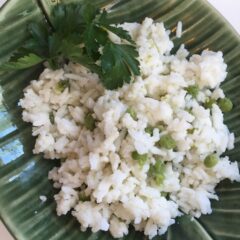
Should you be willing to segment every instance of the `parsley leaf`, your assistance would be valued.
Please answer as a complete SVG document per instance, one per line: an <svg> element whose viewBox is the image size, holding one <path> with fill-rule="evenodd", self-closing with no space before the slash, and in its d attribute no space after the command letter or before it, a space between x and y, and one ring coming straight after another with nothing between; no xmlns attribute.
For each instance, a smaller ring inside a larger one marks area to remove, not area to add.
<svg viewBox="0 0 240 240"><path fill-rule="evenodd" d="M86 2L86 3L82 5L81 10L81 14L85 23L90 24L93 22L97 14L98 15L100 12L100 10L95 7L95 6L91 4Z"/></svg>
<svg viewBox="0 0 240 240"><path fill-rule="evenodd" d="M83 41L85 45L87 53L89 57L93 57L93 59L96 55L96 58L99 58L99 51L98 51L100 46L98 42L96 37L99 29L93 24L89 24L88 26L83 33Z"/></svg>
<svg viewBox="0 0 240 240"><path fill-rule="evenodd" d="M82 15L82 4L68 4L66 5L62 4L58 4L53 8L52 13L52 23L53 31L58 33L59 35L63 37L67 37L73 33L80 32L82 32L84 25Z"/></svg>
<svg viewBox="0 0 240 240"><path fill-rule="evenodd" d="M0 70L2 71L17 70L28 68L43 62L45 59L42 58L37 55L30 53L30 54L20 58L17 61L13 62L8 62L0 66Z"/></svg>
<svg viewBox="0 0 240 240"><path fill-rule="evenodd" d="M126 40L131 43L134 44L134 42L128 32L121 27L116 27L109 25L104 25L105 28L111 32L115 34L121 38Z"/></svg>
<svg viewBox="0 0 240 240"><path fill-rule="evenodd" d="M63 50L63 55L67 57L70 61L81 64L82 65L89 69L89 70L98 74L101 75L101 68L89 57L85 54L83 53L83 49L80 48L80 47L70 43L68 41L64 41L62 44Z"/></svg>
<svg viewBox="0 0 240 240"><path fill-rule="evenodd" d="M50 68L55 69L63 67L63 65L71 61L81 64L99 75L100 80L107 89L115 89L120 87L125 83L129 83L134 75L140 75L138 57L138 53L131 37L127 31L120 27L112 25L108 17L108 13L97 8L93 5L85 1L85 3L67 4L59 4L54 7L52 13L50 26L39 23L34 23L29 24L28 29L30 37L18 51L12 57L9 62L2 65L0 69L6 71L21 69L30 67L38 64L47 61ZM117 44L111 41L109 37L109 31L115 34L126 44Z"/></svg>
<svg viewBox="0 0 240 240"><path fill-rule="evenodd" d="M47 41L49 33L49 32L45 25L38 23L38 24L33 22L28 25L28 30L30 33L33 39L38 42L39 46L43 47L47 46Z"/></svg>
<svg viewBox="0 0 240 240"><path fill-rule="evenodd" d="M43 23L35 23L33 22L29 24L27 29L30 34L31 37L24 43L23 48L24 49L26 53L33 53L42 57L48 58L47 57L49 56L48 51L48 38L50 33L48 28L47 26L42 24Z"/></svg>
<svg viewBox="0 0 240 240"><path fill-rule="evenodd" d="M124 82L129 83L132 75L139 75L140 73L138 62L135 57L137 57L137 52L134 46L128 45L120 45L110 42L106 44L103 50L103 54L101 57L101 65L103 72L103 76L102 80L105 87L109 89L113 89L123 86Z"/></svg>

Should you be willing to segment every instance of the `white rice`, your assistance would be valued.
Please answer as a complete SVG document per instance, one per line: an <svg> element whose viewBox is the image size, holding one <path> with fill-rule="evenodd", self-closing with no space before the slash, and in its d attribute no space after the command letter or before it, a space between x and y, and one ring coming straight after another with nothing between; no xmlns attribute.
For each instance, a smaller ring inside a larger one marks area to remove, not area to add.
<svg viewBox="0 0 240 240"><path fill-rule="evenodd" d="M182 23L180 20L177 25L176 32L176 36L177 38L181 38L182 34Z"/></svg>
<svg viewBox="0 0 240 240"><path fill-rule="evenodd" d="M39 196L39 198L41 201L43 203L47 201L47 197L43 195Z"/></svg>
<svg viewBox="0 0 240 240"><path fill-rule="evenodd" d="M221 180L227 178L233 181L239 181L240 177L237 162L230 162L228 158L219 156L227 150L234 148L234 136L223 122L223 115L217 104L210 110L203 107L203 102L211 97L215 99L223 98L224 94L219 85L226 78L227 72L222 53L205 50L201 55L194 55L188 58L188 52L182 45L175 55L169 54L174 44L169 38L169 31L165 30L163 23L153 23L152 19L146 18L142 24L126 23L121 25L130 32L137 45L141 67L141 76L135 78L133 82L115 91L110 91L103 88L97 76L78 64L71 63L63 69L55 70L45 69L39 80L35 80L24 90L24 98L19 101L23 110L23 120L33 124L33 136L37 137L34 153L44 152L45 158L64 159L59 168L54 168L49 174L49 179L54 180L54 186L60 189L55 197L58 215L63 215L69 212L79 221L84 232L89 226L93 232L101 230L110 231L113 236L118 238L128 234L128 229L130 224L151 238L163 234L182 212L199 218L201 214L208 214L212 212L210 199L218 199L214 189ZM162 158L166 165L165 179L162 185L158 186L147 175L151 163L154 164L157 156ZM170 133L177 144L177 151L157 147L156 144L164 133ZM84 116L91 111L97 122L95 130L90 132L84 125ZM206 168L203 162L206 156L216 152L220 159L214 168ZM148 153L148 160L142 168L132 159L131 153L136 150L139 154ZM185 88L196 83L201 90L196 99L187 94ZM156 127L152 136L144 131L148 125L155 126L160 122L164 123L166 127L162 133ZM70 89L66 88L62 93L56 90L57 83L68 78L70 83ZM133 119L126 110L131 106L137 114L137 120ZM178 23L177 37L181 35L181 23ZM80 199L80 192L88 197L85 202ZM54 113L54 123L50 123L49 114ZM121 41L115 36L111 36L116 42ZM187 131L192 128L196 130L191 134ZM170 198L164 197L167 192ZM189 114L188 108L193 109Z"/></svg>

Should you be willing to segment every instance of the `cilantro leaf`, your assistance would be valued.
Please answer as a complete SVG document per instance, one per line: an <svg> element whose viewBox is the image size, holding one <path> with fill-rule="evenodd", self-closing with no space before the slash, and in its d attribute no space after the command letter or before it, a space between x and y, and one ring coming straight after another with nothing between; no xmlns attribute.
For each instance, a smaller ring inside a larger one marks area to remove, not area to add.
<svg viewBox="0 0 240 240"><path fill-rule="evenodd" d="M63 67L65 60L62 54L62 39L56 34L52 34L52 35L48 37L48 58L45 60L47 60L49 64L52 69L56 69L60 67Z"/></svg>
<svg viewBox="0 0 240 240"><path fill-rule="evenodd" d="M104 25L105 28L111 32L115 34L121 38L126 40L132 44L134 44L134 42L128 32L121 27L115 27L110 25L106 26L108 25Z"/></svg>
<svg viewBox="0 0 240 240"><path fill-rule="evenodd" d="M101 68L98 66L96 64L92 59L85 54L83 53L83 49L65 40L65 41L62 42L62 51L63 55L71 61L82 65L89 69L89 70L98 74L101 75Z"/></svg>
<svg viewBox="0 0 240 240"><path fill-rule="evenodd" d="M96 16L95 22L100 25L105 26L110 25L110 22L108 18L107 17L107 11L104 9L100 14Z"/></svg>
<svg viewBox="0 0 240 240"><path fill-rule="evenodd" d="M82 5L81 10L81 14L83 18L84 21L88 24L92 23L96 16L97 15L100 13L99 8L98 10L95 6L91 4L86 2L86 3Z"/></svg>
<svg viewBox="0 0 240 240"><path fill-rule="evenodd" d="M17 61L13 62L8 62L0 66L0 70L5 71L18 70L27 68L38 64L43 62L45 59L42 58L37 55L33 54L28 54L30 55L27 55L18 59Z"/></svg>
<svg viewBox="0 0 240 240"><path fill-rule="evenodd" d="M98 50L100 46L98 42L96 40L97 28L94 24L89 24L88 26L83 33L83 41L85 45L88 56L93 57L94 57L95 54L98 53Z"/></svg>
<svg viewBox="0 0 240 240"><path fill-rule="evenodd" d="M49 57L55 57L59 55L57 54L60 54L62 46L62 39L56 34L54 34L48 37L48 47Z"/></svg>
<svg viewBox="0 0 240 240"><path fill-rule="evenodd" d="M70 57L69 55L69 59L73 62L78 63L84 66L90 70L91 71L97 73L101 78L102 73L101 68L93 61L92 60L92 59L85 55L80 53L81 52L76 52L76 53L71 55Z"/></svg>
<svg viewBox="0 0 240 240"><path fill-rule="evenodd" d="M105 45L103 50L103 54L101 57L101 65L103 73L103 77L102 79L104 86L110 89L114 89L122 86L124 82L129 83L132 75L139 75L140 73L139 69L138 60L134 57L137 57L137 52L134 46L128 45L121 45L110 42Z"/></svg>
<svg viewBox="0 0 240 240"><path fill-rule="evenodd" d="M112 23L107 18L107 14L106 10L103 10L96 18L95 22L100 26L115 34L121 38L126 40L130 43L134 44L134 42L128 32L121 27L117 27L110 24Z"/></svg>
<svg viewBox="0 0 240 240"><path fill-rule="evenodd" d="M28 53L30 52L40 56L48 57L48 40L49 32L48 28L44 25L40 23L36 23L32 22L27 27L31 37L24 43L23 48L24 50L25 48L25 52ZM25 54L21 55L24 56L24 55Z"/></svg>
<svg viewBox="0 0 240 240"><path fill-rule="evenodd" d="M107 89L112 90L116 89L123 86L124 83L129 83L131 79L131 76L128 68L126 65L122 65L122 63L120 62L116 62L114 66L108 71L103 74L101 78L101 80L103 84Z"/></svg>
<svg viewBox="0 0 240 240"><path fill-rule="evenodd" d="M140 73L138 62L136 58L138 55L137 51L135 47L130 45L125 45L115 44L111 42L109 42L109 43L105 45L101 59L101 65L103 69L103 72L106 72L110 70L115 63L121 62L122 65L127 65L130 71L131 72L136 75L139 75Z"/></svg>
<svg viewBox="0 0 240 240"><path fill-rule="evenodd" d="M138 54L137 50L135 46L127 45L119 45L119 49L121 49L121 55L123 59L129 67L132 73L132 74L137 76L141 74L140 73L139 61L137 60Z"/></svg>
<svg viewBox="0 0 240 240"><path fill-rule="evenodd" d="M83 25L82 8L82 4L75 4L71 3L73 4L66 4L68 5L60 4L56 5L53 9L52 14L52 23L54 32L58 32L58 34L64 37L68 36L74 32L80 32L82 31L84 26Z"/></svg>
<svg viewBox="0 0 240 240"><path fill-rule="evenodd" d="M41 46L38 41L32 38L30 39L29 39L24 43L23 47L25 54L23 54L22 53L21 57L25 55L27 53L33 53L40 56L48 57L48 48L46 47Z"/></svg>
<svg viewBox="0 0 240 240"><path fill-rule="evenodd" d="M85 45L88 56L91 57L96 60L100 57L99 50L99 49L101 45L105 45L108 39L108 35L106 31L100 28L93 24L89 24L88 26L83 33L83 41Z"/></svg>
<svg viewBox="0 0 240 240"><path fill-rule="evenodd" d="M54 69L58 68L71 61L81 64L93 72L97 73L104 86L109 89L114 89L120 87L125 83L129 83L133 75L140 75L139 67L138 54L135 47L134 42L128 32L121 27L113 26L108 18L108 13L104 10L102 11L88 2L84 0L85 3L58 4L54 7L52 13L50 26L39 23L33 23L29 24L28 29L30 37L24 44L11 58L9 62L2 65L0 69L4 71L27 68L38 64L47 61L50 68ZM108 32L112 32L122 39L127 41L126 44L114 44L109 37Z"/></svg>
<svg viewBox="0 0 240 240"><path fill-rule="evenodd" d="M30 33L33 39L36 40L41 47L46 47L47 45L47 41L49 33L48 30L44 24L38 23L33 22L28 25L28 30Z"/></svg>

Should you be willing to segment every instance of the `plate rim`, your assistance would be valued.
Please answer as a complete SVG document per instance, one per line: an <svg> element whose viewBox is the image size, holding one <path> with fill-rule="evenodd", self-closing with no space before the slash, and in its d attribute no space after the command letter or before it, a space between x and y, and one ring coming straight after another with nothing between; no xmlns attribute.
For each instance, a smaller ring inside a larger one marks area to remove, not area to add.
<svg viewBox="0 0 240 240"><path fill-rule="evenodd" d="M221 12L217 9L207 0L201 0L204 5L210 10L213 12L211 13L215 15L219 18L221 18L222 23L224 27L228 28L228 31L230 31L238 41L240 45L240 35L230 22L229 20L225 18ZM0 210L0 219L3 225L7 230L14 240L18 240L16 233L15 234L13 228L15 227L11 226L11 219L8 220L10 221L6 221L3 215ZM0 12L9 4L11 0L6 0L0 8ZM43 13L42 9L38 6L37 6L40 10L43 17L44 18L48 17ZM0 170L1 168L3 166L0 166Z"/></svg>

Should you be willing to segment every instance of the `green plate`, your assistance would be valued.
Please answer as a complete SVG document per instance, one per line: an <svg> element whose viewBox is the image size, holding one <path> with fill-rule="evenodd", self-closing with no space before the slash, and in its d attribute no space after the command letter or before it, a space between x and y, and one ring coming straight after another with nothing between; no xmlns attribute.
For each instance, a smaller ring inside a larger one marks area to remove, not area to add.
<svg viewBox="0 0 240 240"><path fill-rule="evenodd" d="M54 191L51 183L47 178L48 172L58 161L44 161L41 155L33 156L32 151L34 139L31 135L31 126L21 121L21 110L18 106L18 101L22 96L22 90L31 80L37 77L42 69L34 68L29 70L14 72L0 76L0 82L2 97L0 108L0 217L15 238L19 240L79 240L112 239L108 233L99 232L93 234L89 231L82 233L78 224L71 216L57 217L55 211L55 204L53 199ZM112 22L139 21L147 16L151 17L159 21L164 21L166 27L172 30L172 38L177 46L183 41L192 53L197 53L207 48L217 51L221 50L224 54L224 58L228 65L228 77L223 86L226 94L232 99L235 106L233 111L225 116L226 122L236 136L236 149L228 153L232 160L240 161L240 127L239 123L240 115L240 43L239 37L228 23L211 7L203 0L121 0L117 1L105 0L95 0L100 7L110 3L112 7L111 16ZM154 239L183 240L235 240L240 239L240 183L232 183L226 181L218 186L218 193L221 201L213 201L213 214L192 220L188 217L179 218L176 225L171 227L166 235ZM31 0L9 0L0 11L0 63L7 59L16 48L27 38L26 28L28 21L44 21L45 16L51 21L49 14L54 3L50 0L35 1ZM183 21L184 31L181 40L175 38L176 24L179 20ZM125 239L145 239L143 235L132 230ZM43 204L39 199L39 195L46 195L49 199Z"/></svg>

